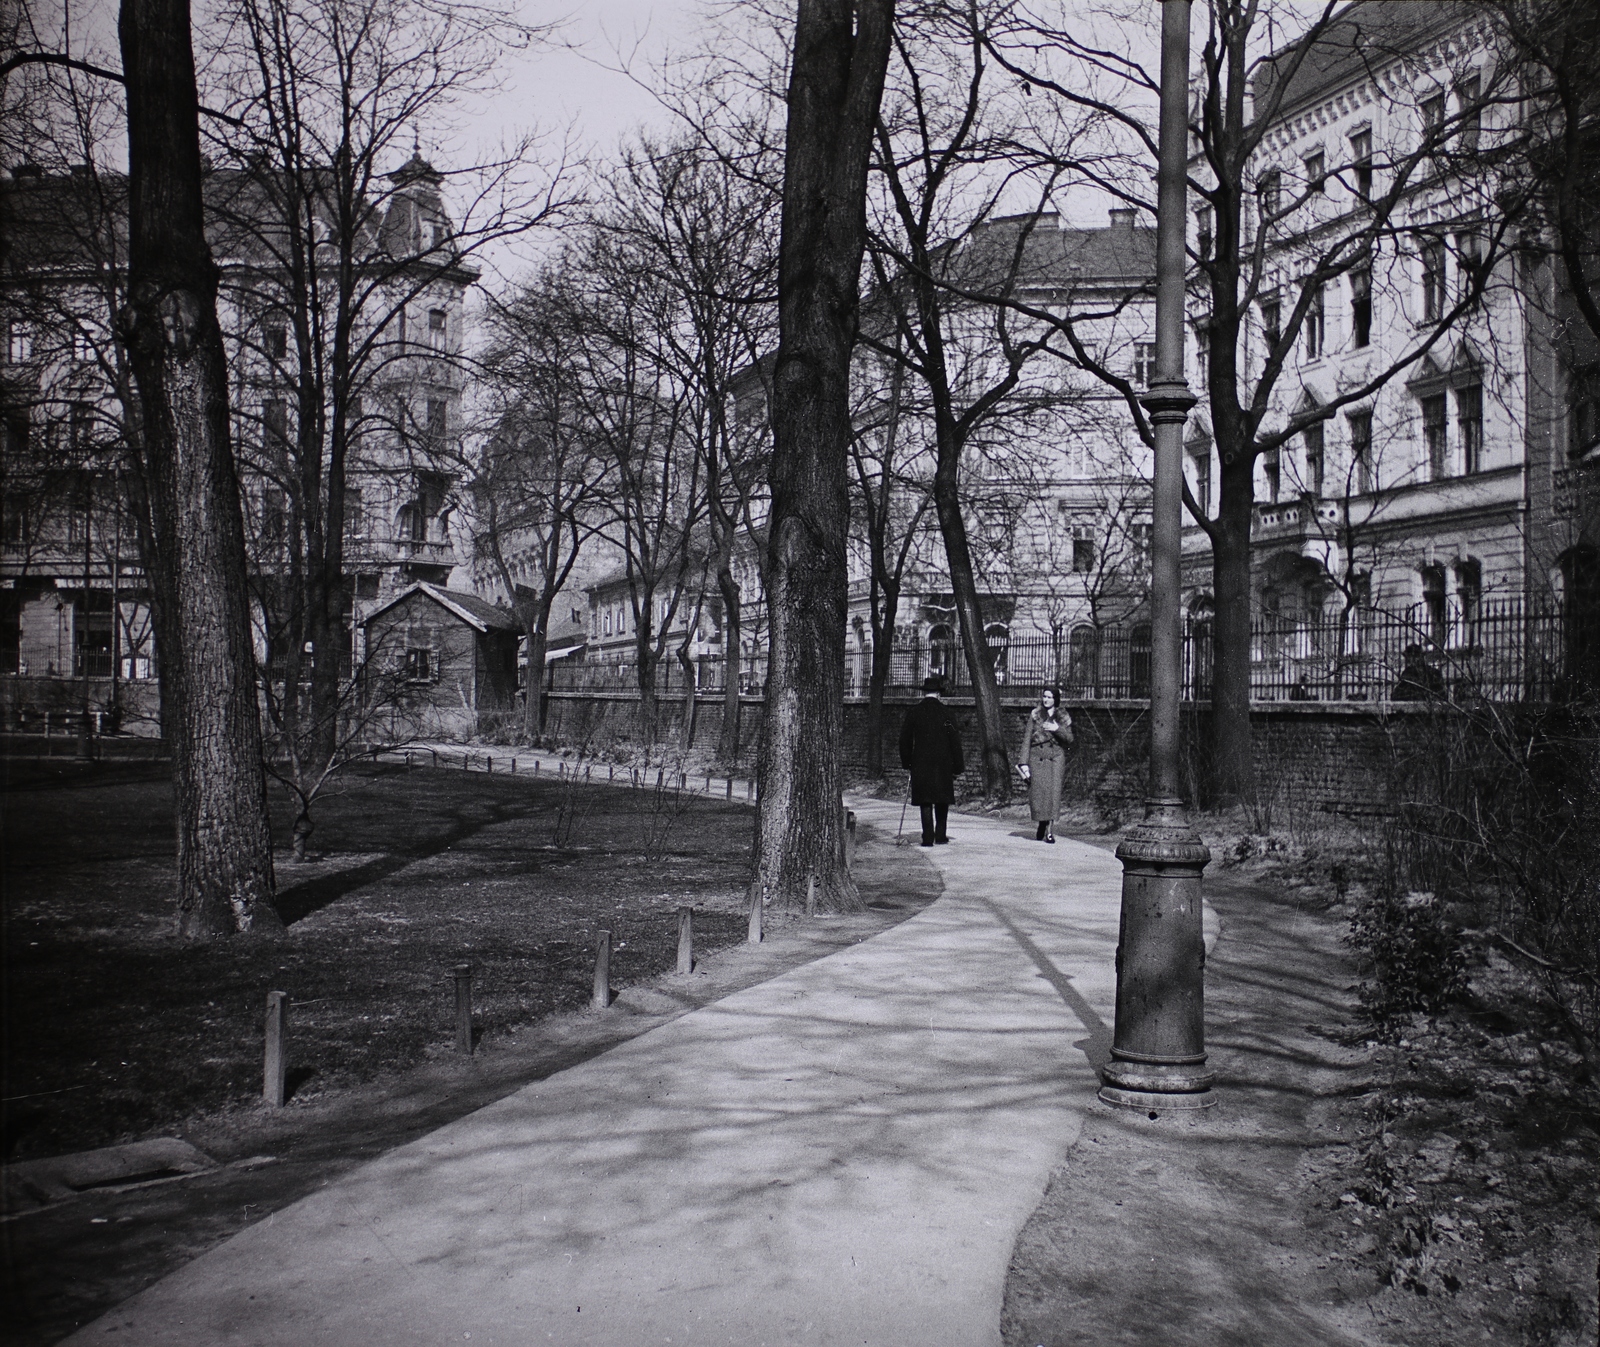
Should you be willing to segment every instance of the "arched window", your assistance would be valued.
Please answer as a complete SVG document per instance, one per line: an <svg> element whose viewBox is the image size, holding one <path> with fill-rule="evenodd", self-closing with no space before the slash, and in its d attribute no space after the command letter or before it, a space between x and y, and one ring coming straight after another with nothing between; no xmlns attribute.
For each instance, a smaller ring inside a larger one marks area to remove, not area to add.
<svg viewBox="0 0 1600 1347"><path fill-rule="evenodd" d="M1098 658L1099 646L1098 633L1092 625L1082 624L1072 628L1069 638L1069 665L1066 694L1085 698L1098 696Z"/></svg>
<svg viewBox="0 0 1600 1347"><path fill-rule="evenodd" d="M954 644L952 628L947 624L941 623L930 628L928 635L929 659L929 675L948 679L952 678L954 662Z"/></svg>
<svg viewBox="0 0 1600 1347"><path fill-rule="evenodd" d="M1006 683L1008 678L1009 632L1007 625L1003 623L990 623L985 628L985 648L987 657L995 674L996 682L1002 685Z"/></svg>
<svg viewBox="0 0 1600 1347"><path fill-rule="evenodd" d="M1427 639L1437 647L1443 647L1448 636L1446 595L1446 581L1444 567L1437 565L1428 565L1421 570L1422 594L1422 626Z"/></svg>

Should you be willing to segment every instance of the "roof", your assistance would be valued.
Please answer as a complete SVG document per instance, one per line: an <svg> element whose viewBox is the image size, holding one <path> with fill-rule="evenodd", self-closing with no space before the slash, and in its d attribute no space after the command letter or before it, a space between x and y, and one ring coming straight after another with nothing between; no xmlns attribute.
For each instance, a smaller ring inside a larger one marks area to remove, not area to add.
<svg viewBox="0 0 1600 1347"><path fill-rule="evenodd" d="M514 614L473 594L449 589L420 580L368 616L362 625L369 625L379 617L418 594L430 599L470 626L483 633L493 630L520 633L521 627Z"/></svg>
<svg viewBox="0 0 1600 1347"><path fill-rule="evenodd" d="M1470 0L1356 0L1331 21L1294 73L1273 116L1282 116L1294 107L1359 80L1401 56L1416 52L1427 37L1460 26L1482 10ZM1258 63L1252 76L1252 93L1257 108L1275 94L1282 73L1301 45L1296 40Z"/></svg>

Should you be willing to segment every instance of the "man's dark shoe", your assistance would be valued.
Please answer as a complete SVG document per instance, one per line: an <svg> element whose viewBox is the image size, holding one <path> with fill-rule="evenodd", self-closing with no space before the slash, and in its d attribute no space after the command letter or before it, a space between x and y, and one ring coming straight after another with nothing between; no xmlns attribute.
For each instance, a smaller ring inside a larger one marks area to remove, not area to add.
<svg viewBox="0 0 1600 1347"><path fill-rule="evenodd" d="M948 837L936 837L934 840L936 844L948 844L950 840Z"/></svg>

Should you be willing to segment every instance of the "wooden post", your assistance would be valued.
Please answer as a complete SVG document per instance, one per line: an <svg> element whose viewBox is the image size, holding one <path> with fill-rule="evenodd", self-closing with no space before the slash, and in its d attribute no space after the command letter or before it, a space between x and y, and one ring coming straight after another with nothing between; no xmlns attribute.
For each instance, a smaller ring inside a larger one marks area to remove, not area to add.
<svg viewBox="0 0 1600 1347"><path fill-rule="evenodd" d="M597 942L594 975L592 1004L595 1009L604 1009L609 1006L611 998L609 975L609 967L611 948L611 931L601 929Z"/></svg>
<svg viewBox="0 0 1600 1347"><path fill-rule="evenodd" d="M816 916L816 873L813 869L808 872L807 890L805 904L805 914L808 918Z"/></svg>
<svg viewBox="0 0 1600 1347"><path fill-rule="evenodd" d="M534 762L533 773L536 777L540 768L540 760L536 758Z"/></svg>
<svg viewBox="0 0 1600 1347"><path fill-rule="evenodd" d="M751 906L747 936L747 943L761 943L763 936L764 883L757 881L751 884Z"/></svg>
<svg viewBox="0 0 1600 1347"><path fill-rule="evenodd" d="M608 766L608 782L614 781L614 776L615 768L613 763L612 765Z"/></svg>
<svg viewBox="0 0 1600 1347"><path fill-rule="evenodd" d="M285 1104L287 1033L287 1013L289 998L285 991L268 991L265 1025L265 1046L263 1088L263 1098L268 1107L279 1108Z"/></svg>
<svg viewBox="0 0 1600 1347"><path fill-rule="evenodd" d="M591 765L586 764L584 770L584 778L586 785L591 780Z"/></svg>
<svg viewBox="0 0 1600 1347"><path fill-rule="evenodd" d="M678 933L677 974L688 975L693 971L693 906L678 906Z"/></svg>
<svg viewBox="0 0 1600 1347"><path fill-rule="evenodd" d="M455 986L456 1022L456 1048L470 1057L474 1052L471 994L472 968L470 964L454 965L451 971Z"/></svg>

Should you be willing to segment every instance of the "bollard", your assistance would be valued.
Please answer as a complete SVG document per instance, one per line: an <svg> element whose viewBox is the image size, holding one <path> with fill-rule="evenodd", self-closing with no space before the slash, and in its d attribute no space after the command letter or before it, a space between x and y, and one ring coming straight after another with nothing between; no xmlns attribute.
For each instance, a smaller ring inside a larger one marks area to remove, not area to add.
<svg viewBox="0 0 1600 1347"><path fill-rule="evenodd" d="M614 775L615 771L614 764L608 767L608 782L614 781Z"/></svg>
<svg viewBox="0 0 1600 1347"><path fill-rule="evenodd" d="M733 797L733 779L729 777L726 784L726 797L731 800Z"/></svg>
<svg viewBox="0 0 1600 1347"><path fill-rule="evenodd" d="M705 792L708 797L712 794L712 775L708 772L706 775L706 783Z"/></svg>
<svg viewBox="0 0 1600 1347"><path fill-rule="evenodd" d="M590 782L591 776L591 765L586 764L584 770L584 780L587 785Z"/></svg>
<svg viewBox="0 0 1600 1347"><path fill-rule="evenodd" d="M592 1005L596 1009L604 1009L609 1006L611 998L609 975L609 967L611 948L611 931L601 929L597 943L594 976Z"/></svg>
<svg viewBox="0 0 1600 1347"><path fill-rule="evenodd" d="M408 773L412 768L412 754L408 751L405 756L405 760Z"/></svg>
<svg viewBox="0 0 1600 1347"><path fill-rule="evenodd" d="M693 971L693 908L689 906L678 906L678 933L677 974L688 975Z"/></svg>
<svg viewBox="0 0 1600 1347"><path fill-rule="evenodd" d="M747 780L746 787L746 797L747 801L753 799L754 795L754 784L753 780Z"/></svg>
<svg viewBox="0 0 1600 1347"><path fill-rule="evenodd" d="M267 995L263 1089L263 1098L268 1107L279 1108L285 1104L288 993L281 991L269 991Z"/></svg>
<svg viewBox="0 0 1600 1347"><path fill-rule="evenodd" d="M533 767L533 774L537 777L541 764L539 759L535 759Z"/></svg>
<svg viewBox="0 0 1600 1347"><path fill-rule="evenodd" d="M856 848L857 830L857 819L854 810L845 809L845 835L844 842L846 871L853 871Z"/></svg>
<svg viewBox="0 0 1600 1347"><path fill-rule="evenodd" d="M518 760L514 755L511 760L511 773L516 774L518 769L517 764Z"/></svg>
<svg viewBox="0 0 1600 1347"><path fill-rule="evenodd" d="M808 918L816 916L816 873L814 869L808 872L808 876L805 906L805 914Z"/></svg>
<svg viewBox="0 0 1600 1347"><path fill-rule="evenodd" d="M747 943L761 943L763 936L764 883L753 882L751 886L751 908L747 936Z"/></svg>
<svg viewBox="0 0 1600 1347"><path fill-rule="evenodd" d="M658 774L656 784L656 789L659 793L664 787L664 768L658 770Z"/></svg>
<svg viewBox="0 0 1600 1347"><path fill-rule="evenodd" d="M433 765L434 769L438 767L438 757L437 750L430 750L432 755Z"/></svg>
<svg viewBox="0 0 1600 1347"><path fill-rule="evenodd" d="M486 755L486 772L492 774L493 766L493 762L492 755Z"/></svg>
<svg viewBox="0 0 1600 1347"><path fill-rule="evenodd" d="M464 771L469 770L469 764L470 754L464 752L462 766Z"/></svg>
<svg viewBox="0 0 1600 1347"><path fill-rule="evenodd" d="M472 1020L471 987L473 973L471 964L459 964L452 967L451 973L455 986L456 1024L456 1045L458 1050L469 1056L473 1055L474 1048Z"/></svg>

